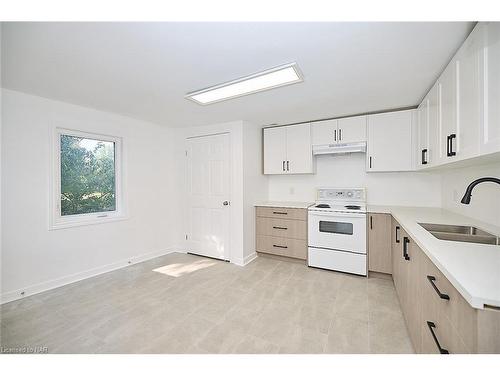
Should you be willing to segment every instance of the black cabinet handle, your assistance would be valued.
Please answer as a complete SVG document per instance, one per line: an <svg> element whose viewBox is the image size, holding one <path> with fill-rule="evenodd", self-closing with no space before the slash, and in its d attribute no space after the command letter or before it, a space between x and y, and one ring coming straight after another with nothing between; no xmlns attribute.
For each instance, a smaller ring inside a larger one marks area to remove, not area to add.
<svg viewBox="0 0 500 375"><path fill-rule="evenodd" d="M289 171L289 161L286 162L287 166L287 171Z"/></svg>
<svg viewBox="0 0 500 375"><path fill-rule="evenodd" d="M273 229L286 230L289 228L285 227L273 226Z"/></svg>
<svg viewBox="0 0 500 375"><path fill-rule="evenodd" d="M337 141L337 131L335 128L334 133L334 141Z"/></svg>
<svg viewBox="0 0 500 375"><path fill-rule="evenodd" d="M343 140L342 139L342 129L339 129L339 141Z"/></svg>
<svg viewBox="0 0 500 375"><path fill-rule="evenodd" d="M283 165L282 168L284 172L285 170L285 161L283 161Z"/></svg>
<svg viewBox="0 0 500 375"><path fill-rule="evenodd" d="M374 216L370 215L370 229L373 229L373 217Z"/></svg>
<svg viewBox="0 0 500 375"><path fill-rule="evenodd" d="M403 239L403 256L405 260L409 261L410 259L409 255L408 254L408 245L410 242L409 238L405 236Z"/></svg>
<svg viewBox="0 0 500 375"><path fill-rule="evenodd" d="M372 158L370 155L369 160L369 167L371 170L372 166Z"/></svg>
<svg viewBox="0 0 500 375"><path fill-rule="evenodd" d="M424 165L428 163L426 159L427 153L427 149L422 149L421 154L421 164Z"/></svg>
<svg viewBox="0 0 500 375"><path fill-rule="evenodd" d="M281 212L273 211L273 214L285 215L289 214L286 212Z"/></svg>
<svg viewBox="0 0 500 375"><path fill-rule="evenodd" d="M450 143L449 150L449 156L455 156L456 154L455 150L454 152L453 149L453 139L456 139L456 134L450 134L449 139L449 145Z"/></svg>
<svg viewBox="0 0 500 375"><path fill-rule="evenodd" d="M440 292L440 291L435 284L435 282L436 278L433 276L427 275L427 278L438 295L441 299L450 300L450 299L449 295Z"/></svg>
<svg viewBox="0 0 500 375"><path fill-rule="evenodd" d="M280 248L288 248L288 246L274 245L273 246L273 247Z"/></svg>
<svg viewBox="0 0 500 375"><path fill-rule="evenodd" d="M435 334L433 329L436 327L435 323L431 322L432 321L427 321L427 324L435 342L439 350L440 354L449 354L449 351L441 347L441 346L436 335Z"/></svg>
<svg viewBox="0 0 500 375"><path fill-rule="evenodd" d="M400 239L398 237L399 232L400 228L401 227L397 226L395 228L395 241L396 243L400 243Z"/></svg>
<svg viewBox="0 0 500 375"><path fill-rule="evenodd" d="M450 138L451 137L447 136L447 157L450 157Z"/></svg>

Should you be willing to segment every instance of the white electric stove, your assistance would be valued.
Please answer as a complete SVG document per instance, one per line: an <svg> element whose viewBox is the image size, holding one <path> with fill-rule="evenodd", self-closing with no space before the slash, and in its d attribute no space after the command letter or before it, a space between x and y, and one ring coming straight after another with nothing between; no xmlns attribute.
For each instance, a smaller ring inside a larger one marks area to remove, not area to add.
<svg viewBox="0 0 500 375"><path fill-rule="evenodd" d="M367 267L366 232L367 228L366 201L366 192L364 188L318 188L316 203L308 209L308 266L367 276Z"/></svg>

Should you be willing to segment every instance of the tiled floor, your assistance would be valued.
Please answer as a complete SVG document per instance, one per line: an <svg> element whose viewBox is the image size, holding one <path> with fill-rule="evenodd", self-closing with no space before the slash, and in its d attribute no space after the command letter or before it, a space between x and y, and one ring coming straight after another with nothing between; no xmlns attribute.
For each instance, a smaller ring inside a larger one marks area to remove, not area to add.
<svg viewBox="0 0 500 375"><path fill-rule="evenodd" d="M240 267L227 263L185 254L172 254L4 305L1 309L1 347L44 346L52 353L413 353L392 280L359 277L309 268L301 264L260 257L246 267Z"/></svg>

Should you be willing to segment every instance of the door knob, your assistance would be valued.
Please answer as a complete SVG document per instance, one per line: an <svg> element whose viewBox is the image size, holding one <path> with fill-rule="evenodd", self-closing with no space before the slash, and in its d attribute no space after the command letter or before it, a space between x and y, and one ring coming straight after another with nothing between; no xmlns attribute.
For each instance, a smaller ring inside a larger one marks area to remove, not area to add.
<svg viewBox="0 0 500 375"><path fill-rule="evenodd" d="M230 204L229 201L224 201L223 204L224 206L228 206Z"/></svg>

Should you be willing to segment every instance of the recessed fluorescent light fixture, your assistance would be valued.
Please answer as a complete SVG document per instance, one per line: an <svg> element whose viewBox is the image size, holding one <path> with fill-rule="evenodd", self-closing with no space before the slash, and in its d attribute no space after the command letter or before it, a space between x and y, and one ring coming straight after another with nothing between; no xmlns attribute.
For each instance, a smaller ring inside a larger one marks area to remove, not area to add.
<svg viewBox="0 0 500 375"><path fill-rule="evenodd" d="M185 97L199 104L203 105L210 104L267 90L296 83L302 82L303 79L296 63L292 63L277 67L212 87L187 94Z"/></svg>

